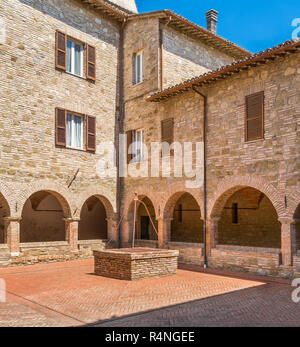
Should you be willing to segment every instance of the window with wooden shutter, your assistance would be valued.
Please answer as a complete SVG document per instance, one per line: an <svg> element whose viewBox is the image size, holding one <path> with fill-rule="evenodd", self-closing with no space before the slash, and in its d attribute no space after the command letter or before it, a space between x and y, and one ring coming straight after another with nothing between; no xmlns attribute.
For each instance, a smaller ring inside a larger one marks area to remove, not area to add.
<svg viewBox="0 0 300 347"><path fill-rule="evenodd" d="M95 81L96 81L96 49L94 46L88 45L87 46L87 55L86 53L87 59L87 79L89 79Z"/></svg>
<svg viewBox="0 0 300 347"><path fill-rule="evenodd" d="M87 151L94 152L96 151L96 119L95 117L87 116L86 132L87 134L86 139L86 143Z"/></svg>
<svg viewBox="0 0 300 347"><path fill-rule="evenodd" d="M127 159L127 164L128 164L132 161L133 157L133 154L129 154L129 149L133 142L133 131L127 131Z"/></svg>
<svg viewBox="0 0 300 347"><path fill-rule="evenodd" d="M56 146L65 147L66 147L66 110L60 108L56 108L56 133L55 131Z"/></svg>
<svg viewBox="0 0 300 347"><path fill-rule="evenodd" d="M265 138L264 137L264 92L260 92L246 97L246 141L251 141Z"/></svg>
<svg viewBox="0 0 300 347"><path fill-rule="evenodd" d="M162 121L161 125L162 139L162 143L166 142L167 143L171 146L173 144L174 140L174 119L170 119ZM163 153L163 156L168 155L168 153ZM174 153L173 149L170 154L173 155Z"/></svg>
<svg viewBox="0 0 300 347"><path fill-rule="evenodd" d="M67 46L67 35L59 31L56 31L56 68L66 71L66 64Z"/></svg>

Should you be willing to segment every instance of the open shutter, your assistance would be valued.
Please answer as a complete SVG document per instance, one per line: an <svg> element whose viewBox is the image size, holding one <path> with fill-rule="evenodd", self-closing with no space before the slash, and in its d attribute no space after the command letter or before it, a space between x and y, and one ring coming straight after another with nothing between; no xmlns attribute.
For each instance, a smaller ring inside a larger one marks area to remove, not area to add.
<svg viewBox="0 0 300 347"><path fill-rule="evenodd" d="M94 46L88 45L87 46L87 79L89 79L93 81L96 81L96 49Z"/></svg>
<svg viewBox="0 0 300 347"><path fill-rule="evenodd" d="M67 35L59 31L56 31L56 68L66 71L66 65L67 47Z"/></svg>
<svg viewBox="0 0 300 347"><path fill-rule="evenodd" d="M66 110L60 108L56 108L56 125L55 138L56 146L65 147L66 147Z"/></svg>
<svg viewBox="0 0 300 347"><path fill-rule="evenodd" d="M133 158L133 154L129 154L129 147L132 145L133 141L133 131L127 131L127 159L127 164L129 164Z"/></svg>
<svg viewBox="0 0 300 347"><path fill-rule="evenodd" d="M94 152L96 151L96 119L95 117L87 116L86 119L87 122L86 127L87 136L86 137L86 145L87 151Z"/></svg>
<svg viewBox="0 0 300 347"><path fill-rule="evenodd" d="M264 92L260 92L246 97L246 141L251 141L264 138Z"/></svg>

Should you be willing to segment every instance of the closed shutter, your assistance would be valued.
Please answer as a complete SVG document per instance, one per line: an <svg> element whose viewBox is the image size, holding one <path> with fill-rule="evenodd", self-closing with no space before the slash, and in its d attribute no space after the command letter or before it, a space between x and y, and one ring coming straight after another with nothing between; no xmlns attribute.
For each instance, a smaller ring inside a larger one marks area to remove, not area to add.
<svg viewBox="0 0 300 347"><path fill-rule="evenodd" d="M174 140L174 119L170 119L162 121L161 125L162 137L162 143L166 142L167 143L171 146L173 144ZM174 151L173 149L170 153L171 156L174 155ZM169 153L162 153L163 156L165 156Z"/></svg>
<svg viewBox="0 0 300 347"><path fill-rule="evenodd" d="M127 164L129 164L133 158L133 154L129 154L129 147L132 145L133 141L133 131L127 131L127 159Z"/></svg>
<svg viewBox="0 0 300 347"><path fill-rule="evenodd" d="M87 132L86 141L86 145L87 151L94 152L96 151L96 119L95 117L87 116L86 119L86 134Z"/></svg>
<svg viewBox="0 0 300 347"><path fill-rule="evenodd" d="M56 34L56 68L66 71L66 65L67 47L67 35L59 31L57 31Z"/></svg>
<svg viewBox="0 0 300 347"><path fill-rule="evenodd" d="M264 92L260 92L246 97L246 141L251 141L264 138Z"/></svg>
<svg viewBox="0 0 300 347"><path fill-rule="evenodd" d="M65 147L66 147L66 110L60 108L56 108L56 121L55 130L56 128L55 134L55 138L56 146Z"/></svg>
<svg viewBox="0 0 300 347"><path fill-rule="evenodd" d="M95 81L96 81L96 49L94 46L88 45L87 46L87 79L89 79Z"/></svg>

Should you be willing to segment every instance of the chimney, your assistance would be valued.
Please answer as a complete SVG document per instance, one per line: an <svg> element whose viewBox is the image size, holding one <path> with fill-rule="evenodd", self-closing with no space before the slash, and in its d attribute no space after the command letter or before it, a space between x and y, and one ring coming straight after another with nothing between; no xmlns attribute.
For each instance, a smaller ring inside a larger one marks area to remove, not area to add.
<svg viewBox="0 0 300 347"><path fill-rule="evenodd" d="M218 16L218 12L216 10L212 9L206 13L207 25L207 30L215 34L217 33L217 28Z"/></svg>

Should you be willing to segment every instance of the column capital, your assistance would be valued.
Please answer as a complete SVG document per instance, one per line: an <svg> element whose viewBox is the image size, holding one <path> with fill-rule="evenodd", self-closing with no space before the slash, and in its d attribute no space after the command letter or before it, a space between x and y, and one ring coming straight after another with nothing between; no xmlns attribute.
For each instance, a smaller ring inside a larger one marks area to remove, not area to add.
<svg viewBox="0 0 300 347"><path fill-rule="evenodd" d="M163 221L170 222L174 220L174 218L166 218L160 217L155 220L157 221Z"/></svg>
<svg viewBox="0 0 300 347"><path fill-rule="evenodd" d="M221 220L221 216L213 216L209 218L207 218L207 222L219 222Z"/></svg>
<svg viewBox="0 0 300 347"><path fill-rule="evenodd" d="M286 217L282 217L277 220L282 224L296 224L296 221L294 219Z"/></svg>
<svg viewBox="0 0 300 347"><path fill-rule="evenodd" d="M3 217L2 219L6 222L19 222L23 219L20 217Z"/></svg>
<svg viewBox="0 0 300 347"><path fill-rule="evenodd" d="M79 218L64 218L63 220L67 222L71 222L69 223L74 222L80 222L81 219Z"/></svg>

